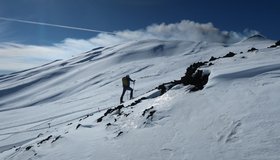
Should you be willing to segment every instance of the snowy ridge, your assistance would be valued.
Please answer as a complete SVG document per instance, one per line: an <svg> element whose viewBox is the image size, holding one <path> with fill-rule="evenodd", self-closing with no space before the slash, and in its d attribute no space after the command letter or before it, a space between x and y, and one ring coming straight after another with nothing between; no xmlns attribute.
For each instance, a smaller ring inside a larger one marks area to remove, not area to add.
<svg viewBox="0 0 280 160"><path fill-rule="evenodd" d="M111 47L94 49L67 61L57 61L32 69L7 75L0 76L0 132L0 159L11 160L38 159L42 160L55 159L140 159L262 159L279 159L279 116L280 112L278 94L279 90L280 66L279 47L269 48L275 42L268 40L253 40L241 42L228 46L217 43L149 40L149 41L132 42ZM188 67L198 61L206 63L197 68L210 73L207 83L202 90L192 91L193 85L179 82L185 74ZM132 79L136 79L135 92L135 99L126 102L122 105L118 105L121 89L121 77L129 73ZM155 88L166 82L175 83L164 92ZM253 47L257 49L253 51L248 51Z"/></svg>

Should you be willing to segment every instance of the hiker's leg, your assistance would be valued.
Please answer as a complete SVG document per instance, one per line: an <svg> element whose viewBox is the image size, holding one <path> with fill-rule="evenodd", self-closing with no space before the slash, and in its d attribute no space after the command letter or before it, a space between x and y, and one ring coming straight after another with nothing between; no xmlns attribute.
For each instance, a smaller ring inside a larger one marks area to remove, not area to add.
<svg viewBox="0 0 280 160"><path fill-rule="evenodd" d="M134 98L133 97L133 89L130 87L127 89L130 90L130 99Z"/></svg>
<svg viewBox="0 0 280 160"><path fill-rule="evenodd" d="M123 103L123 97L126 91L126 89L124 87L123 90L122 94L120 98L120 103Z"/></svg>

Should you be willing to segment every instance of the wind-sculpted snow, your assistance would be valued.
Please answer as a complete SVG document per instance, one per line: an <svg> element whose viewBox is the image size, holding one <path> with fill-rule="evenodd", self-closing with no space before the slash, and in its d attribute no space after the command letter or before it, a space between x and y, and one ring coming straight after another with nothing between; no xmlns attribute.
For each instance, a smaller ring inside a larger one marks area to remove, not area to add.
<svg viewBox="0 0 280 160"><path fill-rule="evenodd" d="M276 71L280 72L280 64L278 63L279 64L274 64L262 66L260 66L248 69L243 69L243 70L232 73L222 74L218 76L214 77L217 78L225 79L229 80L233 80L241 78L249 78L264 74L271 72Z"/></svg>
<svg viewBox="0 0 280 160"><path fill-rule="evenodd" d="M264 159L273 160L280 157L280 153L278 141L280 132L279 117L280 111L279 106L280 102L278 97L280 82L279 47L275 42L258 37L254 37L232 45L204 42L163 41L156 40L136 41L109 47L97 48L66 61L57 61L32 69L0 77L0 153L0 160L20 160L37 159L41 160L58 159L62 160L77 159L114 159L118 160L129 159L156 159L160 160L169 159L191 159L196 160L207 159L211 160L224 159L230 160L237 159ZM125 96L125 104L118 104L122 89L121 78L128 74L137 81L134 87L134 99L130 100ZM246 52L252 48L257 48L252 52Z"/></svg>

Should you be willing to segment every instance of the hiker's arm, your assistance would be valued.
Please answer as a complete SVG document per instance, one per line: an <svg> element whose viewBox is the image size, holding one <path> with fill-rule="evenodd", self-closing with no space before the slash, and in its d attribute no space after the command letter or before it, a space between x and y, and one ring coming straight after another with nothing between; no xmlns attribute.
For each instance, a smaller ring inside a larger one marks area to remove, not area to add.
<svg viewBox="0 0 280 160"><path fill-rule="evenodd" d="M129 78L130 81L135 82L137 80L131 80L133 79Z"/></svg>

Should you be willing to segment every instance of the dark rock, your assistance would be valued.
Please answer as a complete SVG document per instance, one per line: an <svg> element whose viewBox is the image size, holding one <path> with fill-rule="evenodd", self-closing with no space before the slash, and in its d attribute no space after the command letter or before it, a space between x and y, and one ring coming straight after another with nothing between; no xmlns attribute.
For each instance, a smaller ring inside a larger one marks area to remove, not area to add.
<svg viewBox="0 0 280 160"><path fill-rule="evenodd" d="M116 137L118 137L123 134L122 130L121 133L120 131Z"/></svg>
<svg viewBox="0 0 280 160"><path fill-rule="evenodd" d="M156 111L157 110L153 110L149 112L149 114L146 119L151 118L152 121L153 117L153 116Z"/></svg>
<svg viewBox="0 0 280 160"><path fill-rule="evenodd" d="M26 149L26 151L30 150L33 146L27 146Z"/></svg>
<svg viewBox="0 0 280 160"><path fill-rule="evenodd" d="M193 76L193 80L191 84L194 85L194 88L190 90L192 91L195 91L203 89L204 85L207 84L208 80L209 74L204 74L202 70L197 70L197 71Z"/></svg>
<svg viewBox="0 0 280 160"><path fill-rule="evenodd" d="M280 40L278 40L275 44L276 46L280 46Z"/></svg>
<svg viewBox="0 0 280 160"><path fill-rule="evenodd" d="M121 105L117 106L114 110L118 110L117 109L119 110L123 108L124 106L125 105Z"/></svg>
<svg viewBox="0 0 280 160"><path fill-rule="evenodd" d="M236 55L235 53L231 52L230 52L224 56L222 57L225 58L232 57Z"/></svg>
<svg viewBox="0 0 280 160"><path fill-rule="evenodd" d="M127 117L131 114L129 113L125 114L127 113L123 113L124 116Z"/></svg>
<svg viewBox="0 0 280 160"><path fill-rule="evenodd" d="M138 104L136 102L132 102L130 105L130 106L134 106Z"/></svg>
<svg viewBox="0 0 280 160"><path fill-rule="evenodd" d="M269 46L271 47L267 47L270 48L276 48L278 46L274 45Z"/></svg>
<svg viewBox="0 0 280 160"><path fill-rule="evenodd" d="M142 116L146 116L144 115L149 111L155 107L151 106L150 108L146 109L143 111Z"/></svg>
<svg viewBox="0 0 280 160"><path fill-rule="evenodd" d="M215 65L213 63L209 63L208 66L210 66Z"/></svg>
<svg viewBox="0 0 280 160"><path fill-rule="evenodd" d="M104 116L106 116L114 111L113 109L109 108L104 114Z"/></svg>
<svg viewBox="0 0 280 160"><path fill-rule="evenodd" d="M280 46L280 40L278 41L273 45L272 45L269 47L267 48L277 48L275 47Z"/></svg>
<svg viewBox="0 0 280 160"><path fill-rule="evenodd" d="M115 111L118 110L120 111L124 106L125 105L120 105L116 107L112 109L113 108L109 108L104 114L104 117L108 115L109 114L110 114Z"/></svg>
<svg viewBox="0 0 280 160"><path fill-rule="evenodd" d="M214 61L218 59L220 59L212 56L211 57L209 60L210 61Z"/></svg>
<svg viewBox="0 0 280 160"><path fill-rule="evenodd" d="M257 51L259 50L253 47L246 52L249 52Z"/></svg>
<svg viewBox="0 0 280 160"><path fill-rule="evenodd" d="M203 73L203 71L198 69L200 67L207 63L208 62L197 62L199 63L195 63L188 67L184 77L181 77L181 83L185 85L194 85L195 88L199 90L199 89L203 89L203 86L208 82L208 78L210 74L208 73Z"/></svg>
<svg viewBox="0 0 280 160"><path fill-rule="evenodd" d="M209 66L213 65L213 63L210 63L207 61L203 62L200 62L194 63L187 68L186 71L185 75L179 80L174 80L173 82L165 83L161 85L158 87L156 88L161 90L161 94L164 94L165 92L173 87L178 84L189 85L194 85L194 86L196 90L203 89L203 86L208 82L208 78L210 74L211 73L204 73L204 71L197 69L200 67L207 64L207 62ZM235 53L231 52L225 57L229 57L235 55ZM214 59L216 58L211 58Z"/></svg>
<svg viewBox="0 0 280 160"><path fill-rule="evenodd" d="M147 99L147 97L143 97L133 102L129 105L127 107L135 106L136 105L142 101L143 100Z"/></svg>
<svg viewBox="0 0 280 160"><path fill-rule="evenodd" d="M57 136L51 143L53 143L62 137L61 136L61 135Z"/></svg>
<svg viewBox="0 0 280 160"><path fill-rule="evenodd" d="M68 123L67 126L72 125L72 123Z"/></svg>
<svg viewBox="0 0 280 160"><path fill-rule="evenodd" d="M141 102L143 100L139 99L134 102L137 103L137 104Z"/></svg>
<svg viewBox="0 0 280 160"><path fill-rule="evenodd" d="M44 142L49 140L52 136L51 134L50 136L49 136L46 138L37 143L38 145L44 143Z"/></svg>
<svg viewBox="0 0 280 160"><path fill-rule="evenodd" d="M82 119L85 119L89 117L91 115L87 115Z"/></svg>
<svg viewBox="0 0 280 160"><path fill-rule="evenodd" d="M166 93L167 90L164 84L163 84L159 86L158 87L159 91L160 90L162 96L165 92Z"/></svg>
<svg viewBox="0 0 280 160"><path fill-rule="evenodd" d="M181 77L181 80L180 80L182 84L187 85L195 83L195 78L194 80L193 75L197 70L198 68L206 64L208 62L199 62L195 63L189 66L187 69L184 77Z"/></svg>
<svg viewBox="0 0 280 160"><path fill-rule="evenodd" d="M107 123L106 125L107 127L113 125L111 123Z"/></svg>
<svg viewBox="0 0 280 160"><path fill-rule="evenodd" d="M82 125L80 124L79 123L76 127L76 130Z"/></svg>
<svg viewBox="0 0 280 160"><path fill-rule="evenodd" d="M101 117L97 119L97 123L101 122L104 116Z"/></svg>

